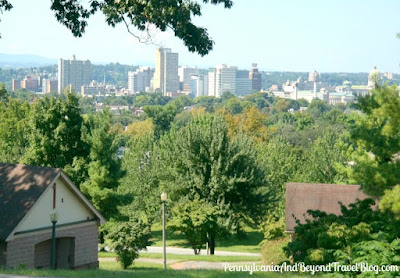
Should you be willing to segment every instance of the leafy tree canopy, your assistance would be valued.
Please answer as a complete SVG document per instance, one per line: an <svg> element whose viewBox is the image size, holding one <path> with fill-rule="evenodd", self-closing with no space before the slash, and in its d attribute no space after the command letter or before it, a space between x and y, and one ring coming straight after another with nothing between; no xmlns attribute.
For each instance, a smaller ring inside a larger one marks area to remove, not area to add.
<svg viewBox="0 0 400 278"><path fill-rule="evenodd" d="M162 171L168 175L162 178L173 201L182 201L181 197L185 196L191 201L198 197L211 207L216 207L215 213L218 219L218 228L212 228L208 230L211 253L213 254L216 237L224 233L234 234L240 232L242 223L252 224L261 218L263 209L266 203L266 192L260 189L265 186L264 181L264 173L257 162L255 149L252 141L245 134L240 134L231 140L229 139L227 125L221 116L204 115L195 118L187 125L179 130L172 130L160 139L163 152L163 161L167 168ZM199 209L192 207L183 209L189 213ZM206 220L203 225L208 225Z"/></svg>
<svg viewBox="0 0 400 278"><path fill-rule="evenodd" d="M400 115L398 111L400 110L400 100L396 86L381 86L374 90L371 95L359 99L359 107L364 114L355 119L355 123L351 131L351 147L355 150L350 154L353 162L347 169L351 182L360 184L365 192L375 197L379 197L383 195L385 190L393 188L394 185L400 184L400 165L399 161L400 147Z"/></svg>
<svg viewBox="0 0 400 278"><path fill-rule="evenodd" d="M162 31L166 31L169 27L174 33L174 35L182 40L189 51L196 52L202 56L208 54L213 47L214 43L208 34L207 29L197 26L192 23L192 17L202 15L201 11L202 7L200 3L223 4L225 8L230 8L234 3L230 0L204 0L200 1L190 0L185 1L179 0L164 1L154 0L133 0L121 1L99 0L86 1L72 0L51 0L51 9L55 14L58 21L69 29L75 37L81 37L84 33L87 26L87 21L89 17L99 11L105 15L107 24L113 27L121 23L125 24L131 34L129 27L132 26L141 31L145 31L150 23ZM0 12L12 9L11 1L5 0L0 0Z"/></svg>

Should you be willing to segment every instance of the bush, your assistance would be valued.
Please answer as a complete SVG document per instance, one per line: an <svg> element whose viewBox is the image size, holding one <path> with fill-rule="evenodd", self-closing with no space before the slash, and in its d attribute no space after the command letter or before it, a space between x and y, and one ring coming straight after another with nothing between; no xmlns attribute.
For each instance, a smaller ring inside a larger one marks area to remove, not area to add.
<svg viewBox="0 0 400 278"><path fill-rule="evenodd" d="M297 219L297 225L295 228L296 237L294 241L289 243L284 249L287 256L291 256L295 262L303 262L310 265L316 264L319 265L337 262L342 265L353 265L358 263L362 263L372 265L400 265L400 224L393 213L389 212L384 213L371 209L374 202L371 198L362 201L358 201L347 208L341 204L341 209L342 215L334 215L319 211L308 211L308 214L312 216L314 220L308 220L302 225ZM364 278L368 274L356 271L341 274L351 277L362 274ZM381 277L398 277L400 273L379 273L382 275L390 275Z"/></svg>
<svg viewBox="0 0 400 278"><path fill-rule="evenodd" d="M285 238L286 234L285 233L285 219L283 218L277 218L273 216L270 216L267 221L262 224L262 231L264 232L264 236L265 240L276 240Z"/></svg>
<svg viewBox="0 0 400 278"><path fill-rule="evenodd" d="M111 242L110 248L114 250L117 254L118 260L124 269L128 268L132 264L135 259L139 257L139 251L146 248L151 243L149 242L150 236L150 231L149 227L140 220L131 220L126 222L120 223L108 223L109 228L106 236Z"/></svg>

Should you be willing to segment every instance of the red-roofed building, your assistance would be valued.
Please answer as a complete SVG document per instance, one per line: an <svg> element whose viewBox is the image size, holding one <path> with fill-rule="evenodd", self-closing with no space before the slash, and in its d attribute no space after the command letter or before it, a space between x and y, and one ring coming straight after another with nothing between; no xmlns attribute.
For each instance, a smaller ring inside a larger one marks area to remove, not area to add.
<svg viewBox="0 0 400 278"><path fill-rule="evenodd" d="M323 211L329 214L334 214L338 215L341 214L340 206L339 202L346 206L359 200L363 200L370 197L361 191L359 185L320 184L304 183L286 183L286 231L291 234L294 234L294 229L296 225L296 219L300 220L300 223L305 223L305 219L309 219L311 218L307 213L308 210L318 210Z"/></svg>

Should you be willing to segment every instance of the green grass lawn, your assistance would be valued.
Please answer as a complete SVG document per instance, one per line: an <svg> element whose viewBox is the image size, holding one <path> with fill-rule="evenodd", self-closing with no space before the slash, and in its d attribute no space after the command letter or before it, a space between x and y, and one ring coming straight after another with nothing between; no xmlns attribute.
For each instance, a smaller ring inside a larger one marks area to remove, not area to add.
<svg viewBox="0 0 400 278"><path fill-rule="evenodd" d="M182 261L196 261L219 262L230 262L251 261L261 261L261 257L238 256L213 256L185 255L171 254L167 254L167 259L172 259ZM155 253L141 253L139 258L147 258L162 259L164 254ZM116 257L116 254L111 252L99 252L99 258L110 257Z"/></svg>
<svg viewBox="0 0 400 278"><path fill-rule="evenodd" d="M144 263L136 263L127 270L123 270L117 262L100 262L100 269L96 270L83 270L79 271L67 270L58 270L54 271L48 270L28 270L24 269L18 270L0 270L0 273L5 274L14 274L49 277L68 277L91 278L103 277L112 278L116 278L139 277L144 278L167 277L195 278L200 277L210 278L229 277L239 278L244 277L272 277L270 278L279 277L305 277L305 275L301 275L289 273L280 274L274 273L259 273L257 272L250 276L250 274L245 272L229 272L213 270L173 270L169 269L165 271L161 269L162 265L160 264Z"/></svg>
<svg viewBox="0 0 400 278"><path fill-rule="evenodd" d="M226 239L217 239L216 244L216 250L223 251L239 252L260 253L262 248L258 245L264 238L263 234L256 230L250 228L246 228L244 236L239 238L235 236L232 236ZM191 247L185 238L183 234L179 233L172 233L167 230L167 239L166 243L168 247L174 247L191 248ZM152 241L155 243L150 246L162 247L162 229L160 224L157 224L152 227L152 233L153 237Z"/></svg>

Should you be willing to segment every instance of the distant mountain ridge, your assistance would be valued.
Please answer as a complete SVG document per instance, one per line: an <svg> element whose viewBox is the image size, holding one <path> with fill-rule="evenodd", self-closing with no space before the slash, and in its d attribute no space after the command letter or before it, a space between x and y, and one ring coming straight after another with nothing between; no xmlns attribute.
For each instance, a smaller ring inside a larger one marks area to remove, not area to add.
<svg viewBox="0 0 400 278"><path fill-rule="evenodd" d="M57 64L58 60L56 59L48 58L36 55L26 54L10 54L0 53L0 67L13 68L22 68L37 67Z"/></svg>

